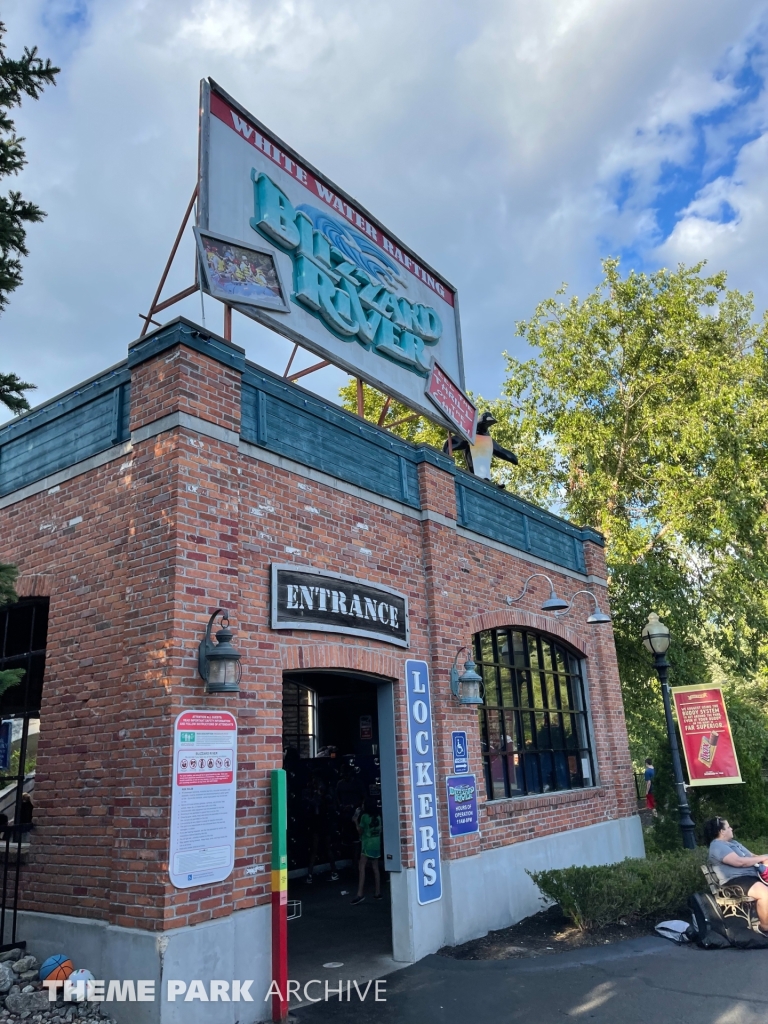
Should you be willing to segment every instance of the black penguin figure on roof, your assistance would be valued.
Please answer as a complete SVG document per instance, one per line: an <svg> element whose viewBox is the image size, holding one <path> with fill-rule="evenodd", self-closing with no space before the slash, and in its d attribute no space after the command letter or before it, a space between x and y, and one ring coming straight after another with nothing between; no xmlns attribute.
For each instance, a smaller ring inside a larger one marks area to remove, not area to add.
<svg viewBox="0 0 768 1024"><path fill-rule="evenodd" d="M486 410L478 420L474 446L462 438L452 435L451 439L452 451L464 451L469 471L480 478L491 481L491 465L493 457L501 458L515 465L519 464L517 456L497 443L489 433L489 428L497 422L493 415ZM448 441L443 448L444 453L448 451ZM504 488L503 483L497 486Z"/></svg>

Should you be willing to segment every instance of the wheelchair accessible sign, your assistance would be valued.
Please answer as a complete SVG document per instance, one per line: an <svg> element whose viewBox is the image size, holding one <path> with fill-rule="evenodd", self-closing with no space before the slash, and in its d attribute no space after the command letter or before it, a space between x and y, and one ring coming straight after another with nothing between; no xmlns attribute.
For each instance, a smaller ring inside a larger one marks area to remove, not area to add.
<svg viewBox="0 0 768 1024"><path fill-rule="evenodd" d="M465 774L469 773L468 752L467 735L465 731L453 731L452 736L453 766L455 775Z"/></svg>

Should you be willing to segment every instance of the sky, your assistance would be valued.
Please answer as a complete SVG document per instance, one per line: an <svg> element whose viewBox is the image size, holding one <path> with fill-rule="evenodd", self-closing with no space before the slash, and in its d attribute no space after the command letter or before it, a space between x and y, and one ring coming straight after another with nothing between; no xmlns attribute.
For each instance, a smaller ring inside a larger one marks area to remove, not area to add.
<svg viewBox="0 0 768 1024"><path fill-rule="evenodd" d="M767 307L768 183L768 0L718 0L430 0L134 0L5 0L3 11L9 57L34 44L62 68L57 86L14 112L17 129L25 138L29 165L11 185L48 212L45 221L29 229L23 283L0 318L0 367L39 385L31 400L38 403L122 360L139 330L196 180L198 81L209 75L267 126L366 207L459 290L467 387L491 399L504 379L504 350L524 359L530 355L514 328L563 283L582 296L599 282L601 257L620 256L624 269L648 270L706 259L711 270L727 270L731 286L754 293L759 315ZM232 337L255 362L282 373L292 348L286 341L236 313ZM163 320L181 314L221 332L221 305L198 295L165 312ZM183 243L165 295L193 281L193 250L190 236ZM300 382L332 398L346 376L331 367ZM317 360L302 352L294 370Z"/></svg>

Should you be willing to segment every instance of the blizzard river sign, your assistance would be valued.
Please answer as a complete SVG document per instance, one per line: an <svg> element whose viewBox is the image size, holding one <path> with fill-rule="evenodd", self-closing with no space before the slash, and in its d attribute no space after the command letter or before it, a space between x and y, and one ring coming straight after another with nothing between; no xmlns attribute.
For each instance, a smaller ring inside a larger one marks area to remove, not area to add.
<svg viewBox="0 0 768 1024"><path fill-rule="evenodd" d="M269 131L218 87L203 81L201 98L200 213L197 234L203 288L255 319L438 422L467 434L467 415L453 419L452 410L469 402L463 394L464 378L456 291L357 203ZM439 397L449 389L445 381L454 381L460 396ZM435 361L441 367L439 383L431 377Z"/></svg>

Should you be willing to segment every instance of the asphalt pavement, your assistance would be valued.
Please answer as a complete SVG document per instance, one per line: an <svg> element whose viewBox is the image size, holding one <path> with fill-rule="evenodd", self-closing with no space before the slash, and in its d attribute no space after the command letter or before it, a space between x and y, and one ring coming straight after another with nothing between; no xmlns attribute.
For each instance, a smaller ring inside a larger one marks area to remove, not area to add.
<svg viewBox="0 0 768 1024"><path fill-rule="evenodd" d="M373 985L363 1001L353 985L349 990L340 970L342 1000L335 994L311 1006L293 1004L291 1014L301 1024L472 1024L524 1022L528 1024L561 1024L568 1018L593 1024L764 1024L768 1019L768 952L761 950L732 950L704 951L690 946L680 947L660 938L646 937L600 947L540 957L534 960L460 961L434 955L386 977L378 992L386 1001L375 1002ZM316 998L321 992L316 986L309 994Z"/></svg>

